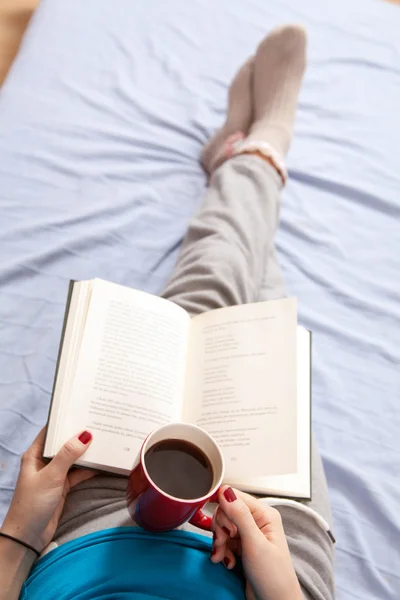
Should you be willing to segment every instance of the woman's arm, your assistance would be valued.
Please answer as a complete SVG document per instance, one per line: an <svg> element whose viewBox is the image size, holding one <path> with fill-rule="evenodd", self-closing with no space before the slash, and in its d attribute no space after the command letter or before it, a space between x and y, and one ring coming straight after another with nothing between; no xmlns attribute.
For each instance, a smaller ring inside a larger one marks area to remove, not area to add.
<svg viewBox="0 0 400 600"><path fill-rule="evenodd" d="M0 537L0 600L18 600L22 586L28 575L37 557L34 552L15 542L6 538Z"/></svg>
<svg viewBox="0 0 400 600"><path fill-rule="evenodd" d="M68 441L48 464L43 462L42 453L45 435L44 428L34 442L22 457L20 471L14 495L0 532L11 536L33 547L40 553L52 540L62 512L66 495L73 486L94 476L95 472L79 469L69 472L70 468L85 452L91 441L91 434L84 432ZM38 556L33 551L10 539L0 536L0 600L13 600L19 597L22 586Z"/></svg>

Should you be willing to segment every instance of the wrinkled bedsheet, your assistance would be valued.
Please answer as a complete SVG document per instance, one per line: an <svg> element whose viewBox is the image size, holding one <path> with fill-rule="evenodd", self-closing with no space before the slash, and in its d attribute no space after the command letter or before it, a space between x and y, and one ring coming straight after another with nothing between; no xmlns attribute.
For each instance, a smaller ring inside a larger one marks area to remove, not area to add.
<svg viewBox="0 0 400 600"><path fill-rule="evenodd" d="M290 180L283 194L282 225L277 239L279 254L290 292L300 299L300 321L314 332L313 419L329 482L337 541L337 584L339 600L392 600L400 598L400 370L399 324L400 308L400 7L370 0L338 0L334 3L306 0L300 3L280 0L148 0L143 3L127 0L44 0L34 17L17 60L0 95L0 518L4 516L15 483L20 455L46 420L69 279L100 277L156 293L161 290L171 270L188 223L204 192L205 179L197 161L203 144L223 119L227 86L236 68L254 49L264 34L277 24L290 21L305 23L309 32L309 66L299 108L295 140L288 161Z"/></svg>

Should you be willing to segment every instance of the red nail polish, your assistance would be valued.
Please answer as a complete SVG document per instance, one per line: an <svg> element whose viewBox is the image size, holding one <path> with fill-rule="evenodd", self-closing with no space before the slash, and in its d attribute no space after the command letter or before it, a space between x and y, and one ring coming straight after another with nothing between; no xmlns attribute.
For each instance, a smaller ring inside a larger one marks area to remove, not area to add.
<svg viewBox="0 0 400 600"><path fill-rule="evenodd" d="M216 553L217 549L213 544L212 549L211 556L214 556Z"/></svg>
<svg viewBox="0 0 400 600"><path fill-rule="evenodd" d="M223 562L226 568L229 568L230 561L229 558L225 557L223 560Z"/></svg>
<svg viewBox="0 0 400 600"><path fill-rule="evenodd" d="M224 526L223 525L222 529L227 536L230 537L230 532L228 528Z"/></svg>
<svg viewBox="0 0 400 600"><path fill-rule="evenodd" d="M88 431L83 431L79 436L78 438L82 444L88 444L92 438L92 434Z"/></svg>
<svg viewBox="0 0 400 600"><path fill-rule="evenodd" d="M231 487L228 487L224 492L224 496L227 501L231 503L232 502L236 501L237 498L236 495Z"/></svg>

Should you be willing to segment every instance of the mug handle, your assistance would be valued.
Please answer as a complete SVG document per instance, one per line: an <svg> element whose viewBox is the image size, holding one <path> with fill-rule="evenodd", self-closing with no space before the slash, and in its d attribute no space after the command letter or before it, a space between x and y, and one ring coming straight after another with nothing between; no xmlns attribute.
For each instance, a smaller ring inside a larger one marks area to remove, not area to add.
<svg viewBox="0 0 400 600"><path fill-rule="evenodd" d="M218 502L218 494L219 490L217 490L207 501L203 506L199 507L189 521L189 523L197 527L206 531L211 531L212 519L214 519L210 516L205 514L202 509L208 502Z"/></svg>

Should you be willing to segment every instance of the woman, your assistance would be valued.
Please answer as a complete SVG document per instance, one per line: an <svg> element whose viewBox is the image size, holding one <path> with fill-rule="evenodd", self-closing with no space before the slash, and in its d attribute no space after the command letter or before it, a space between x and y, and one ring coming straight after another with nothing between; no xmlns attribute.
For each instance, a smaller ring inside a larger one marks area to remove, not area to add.
<svg viewBox="0 0 400 600"><path fill-rule="evenodd" d="M325 528L320 526L321 516L330 523L330 511L322 465L315 446L313 460L313 502L307 506L283 501L276 509L264 502L226 486L219 492L219 506L213 519L213 540L188 525L168 534L150 534L134 526L127 516L125 501L126 479L69 469L91 443L91 432L82 432L67 443L47 466L40 460L45 435L43 431L23 457L15 494L0 534L0 600L48 598L204 598L276 600L333 599L332 542ZM231 84L226 123L203 150L201 161L210 178L209 188L201 209L190 225L173 275L164 294L193 315L214 308L259 300L264 273L268 273L269 298L280 296L284 287L278 273L273 241L278 221L280 190L286 179L284 161L291 139L296 106L305 67L306 34L300 27L288 26L273 31L261 44L255 56L241 68ZM32 567L40 553L44 554Z"/></svg>

